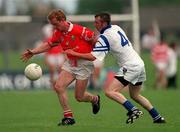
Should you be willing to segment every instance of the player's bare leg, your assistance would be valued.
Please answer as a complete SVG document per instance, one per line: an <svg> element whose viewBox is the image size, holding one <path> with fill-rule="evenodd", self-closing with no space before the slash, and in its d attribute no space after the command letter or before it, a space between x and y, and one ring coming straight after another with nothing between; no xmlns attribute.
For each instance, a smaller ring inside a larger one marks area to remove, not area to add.
<svg viewBox="0 0 180 132"><path fill-rule="evenodd" d="M157 111L152 105L149 100L140 94L141 86L142 85L135 86L131 84L129 84L129 91L131 98L141 105L143 107L149 112L152 117L154 121L154 123L165 123L165 121L163 117L161 117L161 116Z"/></svg>
<svg viewBox="0 0 180 132"><path fill-rule="evenodd" d="M106 96L115 101L121 104L122 104L127 100L124 95L123 96L120 92L124 87L124 85L116 79L114 78L112 82L108 88L107 86L104 90Z"/></svg>
<svg viewBox="0 0 180 132"><path fill-rule="evenodd" d="M123 105L128 111L127 115L128 117L127 121L125 122L128 123L133 123L135 119L139 118L139 116L143 114L142 111L141 111L135 107L132 103L125 98L125 96L120 93L125 86L118 80L115 78L114 77L112 84L111 82L110 86L104 89L105 91L105 95L115 101L118 102L118 103Z"/></svg>
<svg viewBox="0 0 180 132"><path fill-rule="evenodd" d="M159 69L157 72L155 84L155 86L157 89L161 89L161 88L165 89L167 86L167 81L166 77L165 72L164 70Z"/></svg>
<svg viewBox="0 0 180 132"><path fill-rule="evenodd" d="M93 113L96 114L99 112L100 108L100 97L96 95L94 95L86 91L88 80L89 79L84 79L86 80L76 80L75 93L75 97L77 101L82 102L91 102L93 107Z"/></svg>
<svg viewBox="0 0 180 132"><path fill-rule="evenodd" d="M91 102L92 98L93 95L88 92L86 92L86 88L88 81L87 79L83 80L77 80L75 86L75 97L78 102Z"/></svg>
<svg viewBox="0 0 180 132"><path fill-rule="evenodd" d="M161 80L160 84L161 82L161 87L165 89L166 89L167 85L167 83L166 74L164 70L161 70L160 73L160 82Z"/></svg>
<svg viewBox="0 0 180 132"><path fill-rule="evenodd" d="M129 84L129 91L130 97L138 103L147 110L148 110L148 111L153 108L152 104L148 101L150 100L148 100L144 97L141 95L140 96L141 86L142 85L134 86L131 84Z"/></svg>
<svg viewBox="0 0 180 132"><path fill-rule="evenodd" d="M74 80L75 79L72 74L64 70L63 69L59 75L58 80L56 82L55 87L54 87L59 99L60 104L64 112L64 119L63 117L62 122L61 122L57 125L71 125L75 123L75 120L73 118L73 114L69 106L68 102L67 89L68 85L72 83Z"/></svg>

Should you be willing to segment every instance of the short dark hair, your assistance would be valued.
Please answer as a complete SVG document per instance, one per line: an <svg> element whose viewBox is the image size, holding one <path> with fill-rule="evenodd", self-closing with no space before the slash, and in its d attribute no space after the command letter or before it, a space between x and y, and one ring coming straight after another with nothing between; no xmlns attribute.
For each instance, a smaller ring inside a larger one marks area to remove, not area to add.
<svg viewBox="0 0 180 132"><path fill-rule="evenodd" d="M103 22L107 22L108 26L111 22L111 18L110 14L106 12L101 12L103 13L99 13L95 15L95 19L96 17L100 17L101 18Z"/></svg>

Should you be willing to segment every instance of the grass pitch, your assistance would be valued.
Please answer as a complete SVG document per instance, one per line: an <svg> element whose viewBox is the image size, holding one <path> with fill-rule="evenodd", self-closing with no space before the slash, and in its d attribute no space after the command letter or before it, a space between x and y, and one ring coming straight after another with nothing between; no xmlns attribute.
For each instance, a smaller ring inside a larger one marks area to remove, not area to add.
<svg viewBox="0 0 180 132"><path fill-rule="evenodd" d="M180 110L179 99L179 90L148 90L142 91L142 95L145 95L154 105L167 120L167 124L162 124L160 125L152 123L152 120L148 113L142 107L138 107L144 111L144 115L134 123L130 125L125 124L126 118L126 110L120 105L112 101L106 97L104 95L101 91L99 94L101 95L101 110L97 115L93 115L91 111L91 105L87 103L78 103L74 98L73 90L69 90L69 101L73 111L76 120L76 124L72 126L57 127L58 120L62 118L62 111L59 106L57 97L55 93L51 91L47 90L48 91L0 91L0 131L3 132L119 132L144 132L176 132L180 131L180 118L179 114ZM125 95L129 97L126 92Z"/></svg>

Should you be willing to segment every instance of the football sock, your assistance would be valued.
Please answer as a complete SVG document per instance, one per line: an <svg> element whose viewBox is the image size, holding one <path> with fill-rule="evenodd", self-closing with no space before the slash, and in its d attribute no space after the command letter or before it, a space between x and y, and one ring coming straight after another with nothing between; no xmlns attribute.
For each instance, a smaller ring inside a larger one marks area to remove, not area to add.
<svg viewBox="0 0 180 132"><path fill-rule="evenodd" d="M128 111L132 111L137 108L131 103L131 102L127 100L127 101L124 102L123 105Z"/></svg>
<svg viewBox="0 0 180 132"><path fill-rule="evenodd" d="M71 110L67 110L65 111L64 112L64 117L67 118L73 118L73 114Z"/></svg>
<svg viewBox="0 0 180 132"><path fill-rule="evenodd" d="M160 118L161 116L160 115L155 108L152 108L149 112L153 119L154 120L156 120Z"/></svg>
<svg viewBox="0 0 180 132"><path fill-rule="evenodd" d="M96 103L98 100L98 96L92 96L92 100L91 101L92 103Z"/></svg>

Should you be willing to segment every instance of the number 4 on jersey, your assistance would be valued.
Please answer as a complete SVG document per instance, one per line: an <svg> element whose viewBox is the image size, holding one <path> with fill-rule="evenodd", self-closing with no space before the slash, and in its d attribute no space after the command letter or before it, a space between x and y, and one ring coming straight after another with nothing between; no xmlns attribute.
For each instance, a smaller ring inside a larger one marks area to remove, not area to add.
<svg viewBox="0 0 180 132"><path fill-rule="evenodd" d="M119 36L120 34L121 39L121 43L122 47L123 47L129 43L126 37L119 31L118 32Z"/></svg>

